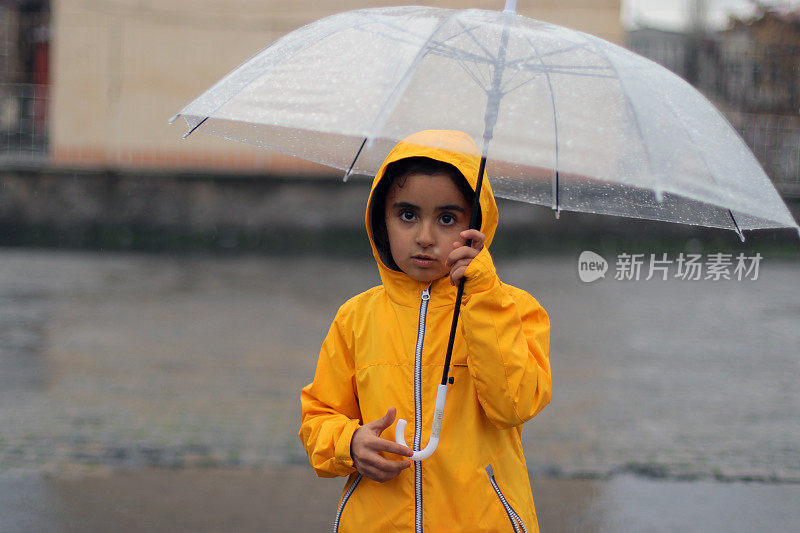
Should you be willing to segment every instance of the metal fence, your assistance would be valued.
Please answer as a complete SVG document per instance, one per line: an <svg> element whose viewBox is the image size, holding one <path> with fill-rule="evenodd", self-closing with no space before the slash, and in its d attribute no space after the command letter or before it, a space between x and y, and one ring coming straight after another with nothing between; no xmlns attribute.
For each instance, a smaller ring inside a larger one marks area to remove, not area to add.
<svg viewBox="0 0 800 533"><path fill-rule="evenodd" d="M751 149L766 171L781 194L785 197L800 198L800 116L788 116L764 114L734 113L728 113L728 117Z"/></svg>
<svg viewBox="0 0 800 533"><path fill-rule="evenodd" d="M800 197L800 69L800 47L787 44L758 46L746 41L728 40L715 36L699 38L686 34L646 30L631 34L629 46L632 50L668 68L691 83L719 106L747 143L780 192L787 197Z"/></svg>
<svg viewBox="0 0 800 533"><path fill-rule="evenodd" d="M48 120L47 112L48 104L49 9L49 0L28 0L24 2L4 2L0 0L0 160L13 162L46 159Z"/></svg>
<svg viewBox="0 0 800 533"><path fill-rule="evenodd" d="M707 95L741 111L753 113L788 114L796 113L800 107L800 47L788 45L742 45L711 38L694 39L691 35L662 32L661 36L650 34L631 37L629 49L666 67L685 79Z"/></svg>
<svg viewBox="0 0 800 533"><path fill-rule="evenodd" d="M0 159L5 161L18 162L46 159L48 144L47 132L48 128L47 108L48 104L48 85L25 84L18 83L0 83Z"/></svg>

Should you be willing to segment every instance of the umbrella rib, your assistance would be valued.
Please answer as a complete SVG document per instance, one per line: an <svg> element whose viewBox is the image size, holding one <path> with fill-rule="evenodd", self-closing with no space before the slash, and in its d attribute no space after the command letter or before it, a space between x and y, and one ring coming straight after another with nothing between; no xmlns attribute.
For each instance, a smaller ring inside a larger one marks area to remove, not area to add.
<svg viewBox="0 0 800 533"><path fill-rule="evenodd" d="M682 121L678 120L677 112L669 100L665 102L667 108L676 119L676 122L680 125L681 129L688 138L692 147L698 145L695 143L690 131L685 126ZM722 190L725 190L718 185L720 185L711 169L707 160L703 152L696 150L702 161L709 175L716 185ZM741 241L744 242L745 238L741 230L731 209L730 208L726 208L734 226L734 230L738 235Z"/></svg>
<svg viewBox="0 0 800 533"><path fill-rule="evenodd" d="M622 91L625 97L626 102L626 106L632 113L640 138L644 139L642 132L641 125L635 108L634 108L626 91ZM616 74L620 83L624 88L624 81L608 56L603 52L596 50L605 59ZM736 232L742 241L744 241L744 236L730 208L726 208L734 226ZM711 171L706 158L702 152L697 151L710 176L715 183L719 185L714 175ZM648 164L651 169L651 173L654 177L656 184L655 175L652 171L652 162L650 153L646 143L643 143L648 160ZM689 139L693 141L691 133L685 127L681 121L676 119L676 121ZM673 115L677 119L677 112L667 99L666 105ZM657 199L660 203L662 199L662 193L659 187L655 192ZM691 145L696 145L692 142Z"/></svg>
<svg viewBox="0 0 800 533"><path fill-rule="evenodd" d="M485 58L451 46L446 46L440 47L438 43L433 43L429 48L428 53L434 55L450 59L460 59L471 62L475 64L491 65L494 63L489 59Z"/></svg>
<svg viewBox="0 0 800 533"><path fill-rule="evenodd" d="M513 80L514 80L521 71L521 69L513 69L513 71L511 75L504 82L506 85L510 85L512 81ZM511 70L506 67L508 66L504 67L504 71ZM501 86L503 82L501 81Z"/></svg>
<svg viewBox="0 0 800 533"><path fill-rule="evenodd" d="M503 97L508 94L539 78L540 77L536 75L532 75L529 79L521 81L516 85L511 88L502 91L502 95ZM511 76L513 77L506 81L508 83L515 76Z"/></svg>
<svg viewBox="0 0 800 533"><path fill-rule="evenodd" d="M446 41L441 41L433 44L429 51L432 54L448 58L452 58L459 57L477 64L483 64L490 65L494 63L490 58L482 57L452 46L440 46Z"/></svg>
<svg viewBox="0 0 800 533"><path fill-rule="evenodd" d="M745 238L743 233L738 224L735 218L731 209L727 209L729 215L735 227L735 230L738 235L739 236L741 241L744 242Z"/></svg>
<svg viewBox="0 0 800 533"><path fill-rule="evenodd" d="M182 137L185 138L197 129L203 123L232 99L243 91L265 73L259 69L253 69L253 73L249 79L243 80L240 87L223 101L216 106L211 113L206 113L206 117ZM225 83L233 73L238 71L242 66L247 65L269 49L273 48L279 45L286 36L284 36L271 43L254 54L238 67L229 72L203 94L206 94ZM310 39L306 38L289 47L288 55L282 58L282 62L302 50L304 50L309 44ZM334 34L338 31L338 28L329 29L329 31L312 42L317 43ZM182 111L172 118L176 118L184 113ZM267 70L272 68L278 63L273 63ZM337 17L335 15L329 18Z"/></svg>
<svg viewBox="0 0 800 533"><path fill-rule="evenodd" d="M454 34L443 40L434 42L429 51L430 53L455 60L462 68L484 92L488 91L488 80L482 80L478 78L479 68L474 72L468 68L465 61L470 59L473 64L483 63L490 64L487 59L468 52L445 44L446 42L473 30L476 26L472 28L467 28L459 21L463 31ZM439 53L439 47L444 51L450 52L449 54Z"/></svg>
<svg viewBox="0 0 800 533"><path fill-rule="evenodd" d="M485 93L490 89L486 85L485 80L478 79L477 75L470 70L467 66L462 58L454 58L456 61L462 68Z"/></svg>
<svg viewBox="0 0 800 533"><path fill-rule="evenodd" d="M436 45L441 47L455 54L459 54L465 57L470 57L475 62L484 62L488 63L490 62L487 58L483 58L474 54L469 53L461 49L447 45L445 47L445 43L477 28L478 26L468 28L462 24L463 31L456 33L441 41L437 41Z"/></svg>
<svg viewBox="0 0 800 533"><path fill-rule="evenodd" d="M593 50L588 50L585 43L578 43L565 48L559 50L555 50L547 53L541 54L541 58L547 57L558 54L565 53L577 49L583 49L593 53ZM509 66L515 66L518 64L523 63L529 60L529 58L520 58L513 61L509 62ZM526 35L526 39L530 40L530 36Z"/></svg>
<svg viewBox="0 0 800 533"><path fill-rule="evenodd" d="M375 35L389 39L399 43L402 43L414 46L418 46L420 42L416 42L410 39L405 39L401 37L388 34L375 29L369 29L362 27L358 27L359 30L365 33ZM376 23L380 23L380 21L376 21ZM390 27L392 26L386 25Z"/></svg>
<svg viewBox="0 0 800 533"><path fill-rule="evenodd" d="M364 13L367 17L371 18L374 23L396 30L399 33L405 34L407 36L419 38L415 41L410 39L404 39L395 35L391 35L374 30L368 30L358 27L363 31L399 42L409 44L415 46L424 46L426 43L428 38L421 34L408 31L408 30L391 23L387 20L379 19L370 13Z"/></svg>
<svg viewBox="0 0 800 533"><path fill-rule="evenodd" d="M577 76L585 76L598 78L615 79L619 75L603 74L588 72L580 72L590 70L594 71L601 70L606 70L610 72L616 72L608 66L599 66L547 65L540 61L538 64L531 64L532 57L527 57L513 62L513 66L507 67L517 70L526 70L530 72L549 72L559 74L565 74Z"/></svg>
<svg viewBox="0 0 800 533"><path fill-rule="evenodd" d="M409 32L406 28L400 27L385 20L379 20L374 17L371 18L382 25L395 29L399 32L418 37L418 42L411 44L418 44L422 43L423 45L427 43L429 39L422 34L411 32ZM446 39L437 43L438 44L442 44L466 32L479 27L477 25L472 28L468 29L462 24L463 31L452 35ZM451 13L447 18L451 18L455 13ZM453 47L453 51L459 51L459 50ZM438 25L441 26L442 22ZM371 16L371 13L367 14Z"/></svg>
<svg viewBox="0 0 800 533"><path fill-rule="evenodd" d="M374 22L383 26L394 29L399 33L410 36L418 37L418 42L404 41L416 45L426 41L426 37L422 34L417 33L410 31L406 28L399 27L386 19L380 19L374 16L371 10L363 13L365 17L370 19ZM394 37L388 37L394 40Z"/></svg>
<svg viewBox="0 0 800 533"><path fill-rule="evenodd" d="M452 59L459 59L469 60L475 63L489 64L492 62L488 59L451 46L445 45L446 42L470 30L466 29L465 30L451 36L444 40L431 43L428 52L432 54ZM424 46L424 43L420 44L420 42L407 39L381 32L374 29L367 29L359 26L357 29L363 32L379 36L400 43L404 43L413 46ZM391 28L395 28L395 26L387 24L377 19L376 23L383 24ZM424 39L421 35L419 39Z"/></svg>
<svg viewBox="0 0 800 533"><path fill-rule="evenodd" d="M349 178L353 171L354 166L362 151L368 139L365 137L362 142L354 158L344 176L343 179L344 182L347 182Z"/></svg>
<svg viewBox="0 0 800 533"><path fill-rule="evenodd" d="M490 90L491 81L490 81L488 72L484 73L478 68L478 64L484 64L488 66L492 65L492 63L488 58L484 58L472 54L462 55L462 57L452 56L461 66L466 71L472 76L476 83L484 92L488 93ZM466 63L468 56L472 63L475 67L475 72L473 76L471 71L468 67ZM465 29L465 31L472 31L470 30ZM459 35L464 34L462 31ZM460 50L456 50L458 53Z"/></svg>
<svg viewBox="0 0 800 533"><path fill-rule="evenodd" d="M554 139L555 166L553 178L553 206L556 218L558 218L560 212L559 189L559 155L558 132L558 123L557 119L556 106L550 73L546 70L544 70L547 81L551 99L553 113ZM536 46L530 38L526 35L526 39L538 57L541 64L544 66L544 61Z"/></svg>
<svg viewBox="0 0 800 533"><path fill-rule="evenodd" d="M406 86L411 74L422 59L426 54L433 37L451 16L450 16L439 21L436 27L432 30L427 39L414 58L406 71L396 84L392 92L386 100L380 111L374 121L367 136L368 144L373 142L377 131L381 128Z"/></svg>
<svg viewBox="0 0 800 533"><path fill-rule="evenodd" d="M569 52L573 50L580 49L586 49L585 43L576 43L571 46L562 49L540 54L541 58L550 57L550 56Z"/></svg>
<svg viewBox="0 0 800 533"><path fill-rule="evenodd" d="M448 58L460 58L471 61L478 64L494 65L494 60L490 53L484 47L483 49L487 56L483 57L459 48L445 44L445 43L468 32L473 41L475 38L471 32L475 29L481 27L478 25L468 28L459 20L462 31L455 33L443 40L435 42L430 51L432 54L441 55Z"/></svg>
<svg viewBox="0 0 800 533"><path fill-rule="evenodd" d="M203 124L210 117L206 116L208 117L203 118L200 122L193 127L181 137L184 139L186 138ZM173 118L177 118L178 114Z"/></svg>
<svg viewBox="0 0 800 533"><path fill-rule="evenodd" d="M428 51L432 53L440 52L436 49L440 47L443 51L450 52L450 55L446 54L440 54L445 57L454 58L459 55L476 63L491 63L491 60L445 44L448 41L473 30L480 26L475 26L472 28L467 28L462 24L463 31L457 33L452 35L446 39L434 43L435 47ZM409 32L402 28L383 20L379 20L372 17L374 21L385 26L396 30L399 32L404 32L409 35L418 37L419 41L404 40L390 35L382 34L373 30L371 32L400 42L404 42L414 45L420 45L421 42L423 46L427 43L427 38L420 34Z"/></svg>
<svg viewBox="0 0 800 533"><path fill-rule="evenodd" d="M547 70L562 73L568 73L578 75L588 75L598 77L612 78L616 76L606 74L596 73L597 71L604 70L610 72L614 72L607 67L601 66L554 65L534 64L524 62L516 64L515 68L519 70L524 70L542 71ZM528 62L530 59L526 59Z"/></svg>
<svg viewBox="0 0 800 533"><path fill-rule="evenodd" d="M615 73L615 77L623 89L621 92L624 97L626 104L626 108L631 115L636 129L641 139L643 140L642 144L647 160L648 167L650 171L649 175L653 176L654 192L659 203L661 202L661 192L653 171L652 157L648 146L645 142L640 120L635 108L632 103L628 94L624 89L625 85L623 79L609 57L602 51L594 47L594 44L587 41L595 50L596 54L607 62L611 70Z"/></svg>
<svg viewBox="0 0 800 533"><path fill-rule="evenodd" d="M539 71L546 71L555 74L562 74L575 76L596 78L603 79L617 79L617 77L612 75L608 75L596 74L585 72L577 72L573 70L542 69ZM530 69L533 71L538 71L534 69Z"/></svg>
<svg viewBox="0 0 800 533"><path fill-rule="evenodd" d="M493 63L497 60L492 53L473 35L472 31L480 26L476 26L468 30L461 20L456 20L462 28L464 28L471 40L477 44L480 49L483 50L486 55L486 59Z"/></svg>
<svg viewBox="0 0 800 533"><path fill-rule="evenodd" d="M552 64L546 65L542 64L541 66L545 66L551 69L560 69L570 71L593 71L602 70L611 71L610 67L599 65L586 65ZM529 66L524 64L523 64L523 66ZM532 66L537 66L535 65L529 65Z"/></svg>

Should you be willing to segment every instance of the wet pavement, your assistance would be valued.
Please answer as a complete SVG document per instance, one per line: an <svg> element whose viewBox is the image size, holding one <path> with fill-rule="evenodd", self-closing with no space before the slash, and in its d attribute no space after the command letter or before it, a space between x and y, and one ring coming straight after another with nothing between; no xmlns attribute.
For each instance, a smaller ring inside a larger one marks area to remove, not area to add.
<svg viewBox="0 0 800 533"><path fill-rule="evenodd" d="M0 514L3 518L0 531L50 533L106 532L110 529L121 533L145 531L239 532L330 531L342 483L336 479L316 479L305 467L293 466L262 470L240 469L146 469L87 476L53 478L0 476ZM737 482L725 483L702 481L657 481L624 475L604 480L533 478L533 489L542 532L594 532L635 533L668 531L713 532L796 531L799 518L795 503L800 499L800 486Z"/></svg>
<svg viewBox="0 0 800 533"><path fill-rule="evenodd" d="M298 390L312 378L320 342L339 304L377 282L372 258L281 257L198 257L0 249L0 517L0 531L98 531L112 519L124 530L257 530L266 523L271 531L291 530L298 519L307 531L326 530L341 481L314 479L296 435L299 419ZM502 279L530 291L549 311L553 325L551 359L554 378L553 402L526 427L524 441L543 531L659 531L677 528L708 531L784 530L800 521L794 502L800 499L800 262L765 257L757 280L688 281L684 280L617 281L611 276L586 285L578 279L577 253L497 260ZM159 504L157 486L174 495ZM318 495L308 512L304 494Z"/></svg>

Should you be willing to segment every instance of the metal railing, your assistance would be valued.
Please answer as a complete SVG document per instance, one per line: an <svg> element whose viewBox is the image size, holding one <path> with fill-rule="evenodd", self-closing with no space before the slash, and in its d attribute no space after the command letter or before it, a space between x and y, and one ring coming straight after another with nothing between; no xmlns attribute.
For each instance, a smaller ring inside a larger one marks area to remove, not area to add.
<svg viewBox="0 0 800 533"><path fill-rule="evenodd" d="M688 34L667 39L649 41L639 38L633 39L628 48L668 68L708 95L744 112L757 113L787 114L796 113L800 107L800 46L778 45L749 46L744 50L713 38L693 39Z"/></svg>
<svg viewBox="0 0 800 533"><path fill-rule="evenodd" d="M793 116L728 112L728 118L751 149L770 177L778 190L785 197L800 198L800 116Z"/></svg>
<svg viewBox="0 0 800 533"><path fill-rule="evenodd" d="M0 160L8 162L46 161L48 146L48 118L47 114L48 104L48 85L41 85L14 83L0 83Z"/></svg>
<svg viewBox="0 0 800 533"><path fill-rule="evenodd" d="M747 143L781 194L787 197L800 197L800 79L800 47L789 45L749 45L743 49L714 37L695 38L690 35L663 32L646 36L633 34L628 47L635 52L665 66L691 83L719 106Z"/></svg>

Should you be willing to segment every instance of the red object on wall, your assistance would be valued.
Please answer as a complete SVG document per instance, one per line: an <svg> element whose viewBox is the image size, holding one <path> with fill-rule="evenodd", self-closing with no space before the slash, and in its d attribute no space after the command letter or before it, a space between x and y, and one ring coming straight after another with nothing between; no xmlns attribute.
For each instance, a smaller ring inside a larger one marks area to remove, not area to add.
<svg viewBox="0 0 800 533"><path fill-rule="evenodd" d="M38 133L44 134L47 116L47 105L49 74L49 48L48 29L45 27L41 27L36 30L38 34L33 47L32 81L34 85L34 114L35 128Z"/></svg>

